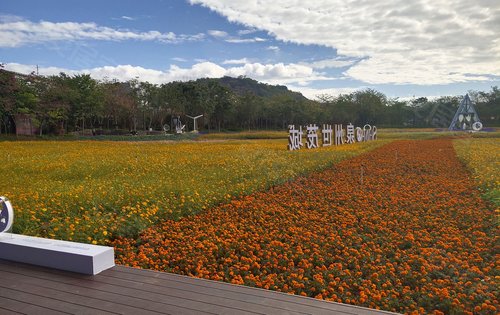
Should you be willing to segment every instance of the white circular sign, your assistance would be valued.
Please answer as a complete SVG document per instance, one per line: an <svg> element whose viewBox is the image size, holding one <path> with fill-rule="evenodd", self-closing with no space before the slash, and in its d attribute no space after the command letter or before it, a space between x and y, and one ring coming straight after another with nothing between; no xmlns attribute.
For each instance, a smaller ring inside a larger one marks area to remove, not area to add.
<svg viewBox="0 0 500 315"><path fill-rule="evenodd" d="M483 127L483 126L481 122L478 121L474 123L473 122L472 129L475 131L480 131Z"/></svg>
<svg viewBox="0 0 500 315"><path fill-rule="evenodd" d="M10 230L11 229L14 218L14 213L13 208L9 200L5 197L1 196L0 199L0 233L2 233Z"/></svg>

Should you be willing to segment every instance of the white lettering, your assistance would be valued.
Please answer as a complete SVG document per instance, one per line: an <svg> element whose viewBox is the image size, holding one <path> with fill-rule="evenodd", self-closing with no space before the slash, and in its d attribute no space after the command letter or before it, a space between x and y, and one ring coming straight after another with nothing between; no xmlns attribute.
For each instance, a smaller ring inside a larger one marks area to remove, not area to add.
<svg viewBox="0 0 500 315"><path fill-rule="evenodd" d="M311 124L307 126L307 148L309 149L318 147L318 136L317 134L318 126L315 125L317 124Z"/></svg>

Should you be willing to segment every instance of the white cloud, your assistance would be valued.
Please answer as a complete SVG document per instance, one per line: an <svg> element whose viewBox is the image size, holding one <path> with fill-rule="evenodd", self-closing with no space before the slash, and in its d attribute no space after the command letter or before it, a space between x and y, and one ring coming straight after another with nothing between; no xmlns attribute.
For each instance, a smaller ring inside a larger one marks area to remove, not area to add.
<svg viewBox="0 0 500 315"><path fill-rule="evenodd" d="M464 57L462 55L442 57L447 59L446 63L439 62L441 59L437 56L433 56L433 52L408 52L407 56L396 54L386 54L384 57L388 58L391 62L390 67L386 61L379 58L370 58L359 62L356 66L352 67L345 72L347 76L373 84L386 83L402 84L409 83L424 85L446 84L470 81L487 81L491 79L488 73L500 75L500 69L495 70L494 62L488 64L481 62L476 63L473 70L470 64L462 62ZM407 61L413 58L422 61L412 63ZM452 64L455 66L451 67L447 64Z"/></svg>
<svg viewBox="0 0 500 315"><path fill-rule="evenodd" d="M246 64L226 69L227 75L235 77L242 76L246 76L264 82L272 84L287 84L297 82L324 80L331 80L332 78L325 77L321 74L316 72L310 67L298 64L286 64L280 63L274 64L246 63Z"/></svg>
<svg viewBox="0 0 500 315"><path fill-rule="evenodd" d="M249 60L247 58L244 58L240 59L232 59L223 61L222 64L244 64L249 63Z"/></svg>
<svg viewBox="0 0 500 315"><path fill-rule="evenodd" d="M226 69L216 64L209 62L204 62L195 64L190 68L181 68L177 66L173 65L166 72L166 78L169 82L175 80L192 80L200 78L208 77L213 78L218 78L226 75Z"/></svg>
<svg viewBox="0 0 500 315"><path fill-rule="evenodd" d="M36 71L38 66L34 65L27 65L15 63L5 63L5 69L8 70L16 72L25 74L29 74ZM72 72L72 71L64 68L54 67L40 67L39 70L39 74L47 76L52 75L56 75L62 72L64 72L68 74L76 74L76 72Z"/></svg>
<svg viewBox="0 0 500 315"><path fill-rule="evenodd" d="M99 80L108 79L115 79L121 81L125 81L137 78L141 81L146 81L157 84L165 83L175 81L184 81L207 77L223 77L227 70L213 63L207 62L194 64L191 68L181 68L175 65L171 65L169 69L162 71L153 69L149 69L138 66L127 65L109 66L99 67L88 69L77 70L54 67L39 67L39 75L56 75L63 72L69 75L84 74L89 74L94 78ZM4 69L26 74L30 73L36 69L36 65L26 65L15 63L6 63Z"/></svg>
<svg viewBox="0 0 500 315"><path fill-rule="evenodd" d="M58 23L44 21L34 22L22 19L12 20L0 19L0 47L19 47L27 44L40 43L55 41L97 40L114 41L135 40L144 41L156 41L164 43L176 43L186 41L201 40L205 36L202 34L189 35L181 34L178 35L172 32L164 33L156 31L140 32L123 29L116 29L104 26L100 26L95 23L57 22Z"/></svg>
<svg viewBox="0 0 500 315"><path fill-rule="evenodd" d="M355 59L333 58L332 59L328 59L320 60L308 63L300 63L306 65L307 65L315 69L335 68L339 68L351 66L358 61Z"/></svg>
<svg viewBox="0 0 500 315"><path fill-rule="evenodd" d="M224 41L231 43L247 43L260 42L264 42L268 40L259 37L255 37L253 38L233 38L227 39Z"/></svg>
<svg viewBox="0 0 500 315"><path fill-rule="evenodd" d="M250 77L260 81L272 84L285 84L294 83L298 85L303 85L312 80L332 80L314 71L311 67L297 64L285 64L281 63L273 64L249 63L239 63L235 60L229 60L224 64L236 66L223 67L217 64L205 61L195 64L188 68L182 68L176 65L171 65L169 69L163 71L152 69L147 69L139 66L125 65L99 67L88 69L77 70L52 67L40 67L38 72L42 75L56 75L62 72L71 75L81 73L85 73L89 74L96 79L116 79L120 81L124 81L136 78L142 81L146 81L157 84L165 83L173 81L180 81L193 80L206 77L217 78L224 76L230 76L234 77L243 76ZM35 70L37 66L12 63L6 63L5 69L23 73L29 73ZM247 60L243 59L242 62Z"/></svg>
<svg viewBox="0 0 500 315"><path fill-rule="evenodd" d="M15 15L4 14L0 14L0 23L8 23L21 21L24 19L20 17Z"/></svg>
<svg viewBox="0 0 500 315"><path fill-rule="evenodd" d="M339 55L364 59L352 65L346 73L351 78L374 84L392 83L399 84L443 84L459 82L488 80L492 76L500 77L500 37L497 32L500 21L500 2L489 0L453 0L410 0L364 1L322 0L305 2L301 0L250 1L244 0L190 0L191 3L203 5L227 17L229 21L241 23L248 27L267 31L279 40L303 44L316 44L336 48Z"/></svg>
<svg viewBox="0 0 500 315"><path fill-rule="evenodd" d="M208 30L207 33L212 36L215 37L219 38L223 38L228 37L228 33L224 31L218 30Z"/></svg>
<svg viewBox="0 0 500 315"><path fill-rule="evenodd" d="M300 86L288 85L288 88L293 91L296 91L301 93L306 97L313 100L318 99L318 95L322 95L337 96L341 94L348 94L354 92L358 90L361 90L365 87L360 87L352 88L354 87L336 88L314 88L304 87Z"/></svg>
<svg viewBox="0 0 500 315"><path fill-rule="evenodd" d="M229 35L227 32L219 30L208 30L207 33L208 34L213 37L221 39L229 43L245 43L262 42L266 41L266 39L258 37L250 38L241 38ZM237 32L240 34L241 32L242 31Z"/></svg>
<svg viewBox="0 0 500 315"><path fill-rule="evenodd" d="M129 20L134 21L132 20L136 20L136 18L128 16L123 15L122 17L121 15L121 19Z"/></svg>
<svg viewBox="0 0 500 315"><path fill-rule="evenodd" d="M276 52L280 51L280 48L277 46L270 46L266 47L266 50L268 50Z"/></svg>
<svg viewBox="0 0 500 315"><path fill-rule="evenodd" d="M346 94L362 88L338 88L318 89L302 86L308 82L300 80L308 80L312 77L318 79L322 79L314 73L312 69L304 66L298 65L271 64L265 65L257 63L251 64L247 63L240 67L234 67L224 68L216 64L208 62L202 62L192 66L191 68L183 68L173 65L166 71L162 71L135 66L127 65L121 65L113 67L109 66L80 70L80 71L56 67L40 67L39 70L40 75L57 75L62 72L68 75L75 75L83 73L89 74L94 78L100 80L108 79L109 80L115 79L121 81L125 81L137 78L141 81L147 81L151 83L160 84L175 81L185 81L208 77L237 76L241 75L258 79L264 82L272 84L286 84L290 82L295 84L287 84L291 90L300 92L305 96L311 99L315 99L318 95L326 94L335 96L341 94ZM7 63L4 67L8 70L28 74L36 70L36 65L26 65L15 63ZM229 60L228 64L236 64L237 60ZM239 61L247 61L243 59Z"/></svg>
<svg viewBox="0 0 500 315"><path fill-rule="evenodd" d="M171 58L172 60L180 62L186 62L188 61L184 58L180 57L175 57Z"/></svg>
<svg viewBox="0 0 500 315"><path fill-rule="evenodd" d="M255 29L242 29L244 30L239 30L238 33L240 35L246 35L251 34L257 32L257 30Z"/></svg>

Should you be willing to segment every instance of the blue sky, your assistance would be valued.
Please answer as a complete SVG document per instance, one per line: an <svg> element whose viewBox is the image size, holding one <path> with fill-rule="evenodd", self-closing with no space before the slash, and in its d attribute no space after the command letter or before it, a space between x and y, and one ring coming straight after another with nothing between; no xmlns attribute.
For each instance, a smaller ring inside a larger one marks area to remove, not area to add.
<svg viewBox="0 0 500 315"><path fill-rule="evenodd" d="M496 1L441 0L406 0L366 1L318 0L314 1L284 0L265 1L223 0L78 1L53 1L3 0L0 9L0 62L6 64L7 69L29 73L39 67L40 74L89 73L96 78L126 80L134 78L159 84L177 80L189 80L202 77L245 76L267 83L285 85L311 98L319 94L337 94L365 88L374 88L391 97L406 98L416 96L463 95L469 90L487 90L500 84L500 6Z"/></svg>

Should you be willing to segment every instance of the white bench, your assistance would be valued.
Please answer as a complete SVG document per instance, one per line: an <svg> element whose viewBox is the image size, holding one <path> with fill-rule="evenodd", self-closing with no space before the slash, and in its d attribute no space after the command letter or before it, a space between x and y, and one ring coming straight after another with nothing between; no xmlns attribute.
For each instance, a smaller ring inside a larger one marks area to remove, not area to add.
<svg viewBox="0 0 500 315"><path fill-rule="evenodd" d="M0 233L0 259L8 260L69 271L91 275L95 275L102 271L114 266L114 248L110 247L50 239L41 238L8 233Z"/></svg>

